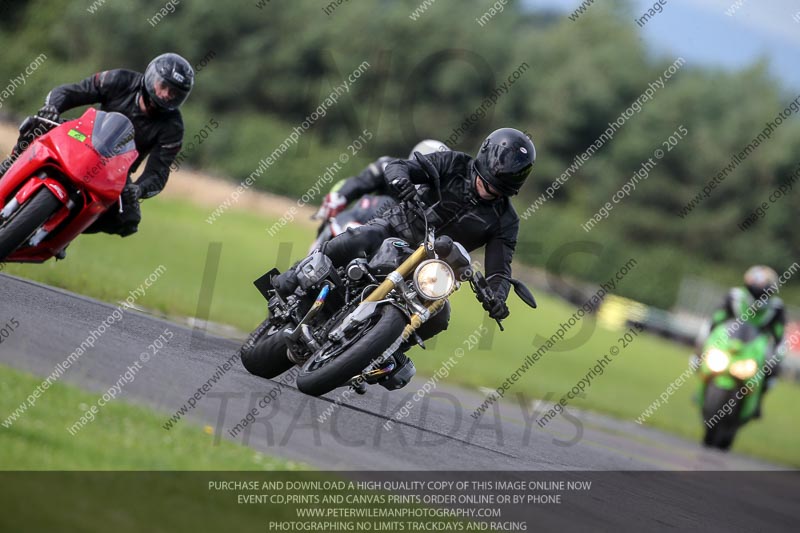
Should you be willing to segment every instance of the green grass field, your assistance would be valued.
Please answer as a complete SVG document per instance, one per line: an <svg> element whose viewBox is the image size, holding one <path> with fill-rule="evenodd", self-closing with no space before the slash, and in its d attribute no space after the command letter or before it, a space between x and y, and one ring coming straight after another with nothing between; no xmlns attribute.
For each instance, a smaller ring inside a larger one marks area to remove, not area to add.
<svg viewBox="0 0 800 533"><path fill-rule="evenodd" d="M193 316L197 309L209 243L223 243L209 319L246 330L252 329L264 316L266 304L250 282L277 264L282 269L305 254L312 237L312 226L304 222L287 226L272 239L265 230L278 218L235 211L227 212L213 226L204 222L210 211L184 202L159 197L144 204L144 221L138 234L128 239L99 235L82 236L69 248L67 261L42 265L8 265L7 272L110 301L123 299L162 263L168 270L138 303L171 314ZM576 399L571 405L610 414L633 422L687 367L688 349L642 333L593 382L585 397ZM539 309L532 311L514 297L510 297L511 317L504 322L506 332L495 331L491 349L475 349L467 353L451 372L448 381L474 387L496 388L539 346L533 340L549 337L577 310L562 301L538 294ZM571 389L618 340L622 332L605 330L588 317L572 331L579 331L581 342L573 342L561 352L558 344L518 381L509 394L518 392L537 399L550 394L557 399ZM764 419L745 426L733 448L738 451L800 467L800 435L793 413L800 400L800 387L792 383L780 383L766 400ZM426 353L418 348L409 353L422 374L432 374L458 347L465 348L464 340L484 323L485 315L466 287L452 298L454 313L449 328ZM697 407L690 402L697 384L691 379L645 423L699 441L702 427ZM463 406L469 412L478 406Z"/></svg>
<svg viewBox="0 0 800 533"><path fill-rule="evenodd" d="M55 383L40 396L38 402L8 427L0 427L0 470L271 470L296 470L305 468L296 463L272 458L254 450L223 439L217 445L213 444L213 430L190 424L178 424L168 433L161 426L164 418L147 409L120 401L110 402L100 409L95 420L85 426L73 436L66 430L90 406L95 405L99 396L62 383ZM4 418L16 409L41 382L40 378L0 365L0 412Z"/></svg>

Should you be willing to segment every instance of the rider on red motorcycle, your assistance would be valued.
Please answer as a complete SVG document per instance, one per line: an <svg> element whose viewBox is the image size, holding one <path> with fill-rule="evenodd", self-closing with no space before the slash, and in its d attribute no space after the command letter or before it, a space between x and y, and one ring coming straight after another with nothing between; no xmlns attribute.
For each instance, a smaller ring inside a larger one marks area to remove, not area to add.
<svg viewBox="0 0 800 533"><path fill-rule="evenodd" d="M59 86L51 91L37 114L41 118L58 122L61 113L76 107L99 103L102 111L123 113L132 123L136 132L134 139L139 156L130 169L134 173L146 156L150 155L145 170L134 184L129 178L122 195L123 209L111 208L84 233L106 232L124 237L136 233L141 217L138 200L155 196L165 187L172 163L182 147L184 128L179 108L185 101L194 85L194 72L190 64L182 57L172 52L154 58L143 73L122 69L100 72L78 83ZM42 132L32 131L21 131L20 137L11 155L0 164L0 178L23 151L20 146L27 146L34 136Z"/></svg>

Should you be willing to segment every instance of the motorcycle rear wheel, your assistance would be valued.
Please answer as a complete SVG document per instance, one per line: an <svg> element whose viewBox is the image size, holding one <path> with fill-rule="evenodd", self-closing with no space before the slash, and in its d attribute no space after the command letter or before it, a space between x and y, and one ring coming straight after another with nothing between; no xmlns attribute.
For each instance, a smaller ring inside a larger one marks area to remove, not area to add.
<svg viewBox="0 0 800 533"><path fill-rule="evenodd" d="M24 204L4 223L0 227L0 263L4 260L27 241L52 215L61 204L49 189L42 187L35 195Z"/></svg>
<svg viewBox="0 0 800 533"><path fill-rule="evenodd" d="M402 312L391 305L385 305L381 311L380 318L365 330L358 333L358 338L339 355L335 358L309 371L309 362L304 366L297 378L297 387L301 392L314 396L320 396L348 383L351 378L360 374L375 358L380 356L402 333L406 325L406 319ZM312 356L311 365L315 356Z"/></svg>
<svg viewBox="0 0 800 533"><path fill-rule="evenodd" d="M258 327L250 336L247 341L240 349L240 356L244 367L250 373L263 378L271 379L289 370L294 364L287 358L287 348L284 341L282 329L276 328L270 324L269 318Z"/></svg>

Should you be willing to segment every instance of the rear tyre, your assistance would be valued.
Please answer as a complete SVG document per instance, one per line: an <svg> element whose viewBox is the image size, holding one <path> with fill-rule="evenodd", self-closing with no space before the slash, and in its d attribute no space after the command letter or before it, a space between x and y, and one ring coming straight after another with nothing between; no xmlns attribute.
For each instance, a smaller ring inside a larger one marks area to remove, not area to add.
<svg viewBox="0 0 800 533"><path fill-rule="evenodd" d="M61 205L60 201L44 186L27 202L20 207L9 219L0 224L0 263L4 260L27 241L55 212Z"/></svg>
<svg viewBox="0 0 800 533"><path fill-rule="evenodd" d="M739 416L740 418L741 401L735 401L735 390L722 389L713 384L709 384L706 388L703 411L703 417L705 426L704 445L727 451L731 446L740 426ZM730 413L714 420L719 412L724 412L721 408L733 399L735 403ZM708 426L709 422L713 422L712 427Z"/></svg>
<svg viewBox="0 0 800 533"><path fill-rule="evenodd" d="M382 354L402 333L406 325L406 319L402 312L391 305L385 305L378 320L366 329L357 334L357 339L335 358L325 363L315 365L315 355L303 368L297 378L297 386L301 392L314 396L321 396L345 384L353 377L360 374L374 359Z"/></svg>
<svg viewBox="0 0 800 533"><path fill-rule="evenodd" d="M240 349L240 356L244 367L250 373L263 378L271 379L290 369L294 364L287 358L287 349L283 336L283 331L271 325L269 318L258 327L250 336L247 341Z"/></svg>

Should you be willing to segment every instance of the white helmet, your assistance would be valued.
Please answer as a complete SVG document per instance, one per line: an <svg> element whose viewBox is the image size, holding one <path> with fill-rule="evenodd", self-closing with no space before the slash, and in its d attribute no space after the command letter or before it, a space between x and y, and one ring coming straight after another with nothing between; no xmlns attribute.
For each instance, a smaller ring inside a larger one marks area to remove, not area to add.
<svg viewBox="0 0 800 533"><path fill-rule="evenodd" d="M431 154L435 152L442 152L451 150L445 144L439 141L435 140L428 139L422 141L415 146L412 150L408 158L411 159L414 157L414 152L419 152L425 155Z"/></svg>
<svg viewBox="0 0 800 533"><path fill-rule="evenodd" d="M749 267L744 276L745 286L752 296L757 299L770 292L770 288L774 293L778 289L779 277L775 270L767 266L759 265Z"/></svg>

